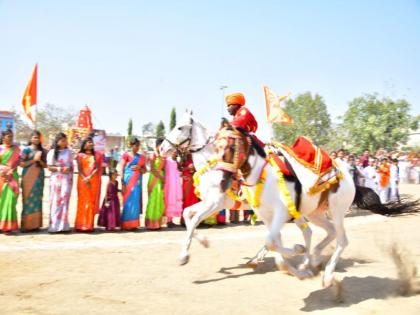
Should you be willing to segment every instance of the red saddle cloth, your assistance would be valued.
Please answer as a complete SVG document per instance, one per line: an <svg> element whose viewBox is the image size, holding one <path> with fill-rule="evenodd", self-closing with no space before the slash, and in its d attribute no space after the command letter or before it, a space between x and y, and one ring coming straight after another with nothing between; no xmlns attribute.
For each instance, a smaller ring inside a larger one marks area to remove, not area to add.
<svg viewBox="0 0 420 315"><path fill-rule="evenodd" d="M314 145L310 140L305 137L299 137L295 142L293 146L289 147L283 144L282 143L282 148L286 150L292 157L296 158L296 160L315 173L321 175L329 171L333 167L332 160L329 156L327 152L320 148ZM287 166L283 159L273 154L272 156L280 168L282 172L286 175L293 175Z"/></svg>
<svg viewBox="0 0 420 315"><path fill-rule="evenodd" d="M281 157L276 154L272 153L270 153L269 156L277 165L282 173L285 175L290 176L294 176L294 175L290 169L286 165L284 157Z"/></svg>

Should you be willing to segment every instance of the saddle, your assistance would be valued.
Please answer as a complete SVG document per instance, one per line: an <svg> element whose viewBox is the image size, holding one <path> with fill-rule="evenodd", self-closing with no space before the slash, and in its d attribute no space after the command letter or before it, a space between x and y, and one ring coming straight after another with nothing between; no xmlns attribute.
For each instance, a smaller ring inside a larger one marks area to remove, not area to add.
<svg viewBox="0 0 420 315"><path fill-rule="evenodd" d="M216 153L219 159L218 163L216 165L216 169L224 171L224 176L221 185L221 189L223 192L232 186L232 180L239 180L240 177L248 175L251 169L248 160L252 145L252 139L247 133L235 127L230 126L220 130L217 135L215 141L216 149Z"/></svg>
<svg viewBox="0 0 420 315"><path fill-rule="evenodd" d="M338 167L326 151L315 145L307 138L302 136L297 139L292 147L277 142L273 143L274 147L278 150L283 157L278 157L274 155L270 155L276 163L282 172L286 175L296 176L300 180L305 191L311 194L323 191L338 183L342 176L342 175ZM310 172L304 171L309 170Z"/></svg>

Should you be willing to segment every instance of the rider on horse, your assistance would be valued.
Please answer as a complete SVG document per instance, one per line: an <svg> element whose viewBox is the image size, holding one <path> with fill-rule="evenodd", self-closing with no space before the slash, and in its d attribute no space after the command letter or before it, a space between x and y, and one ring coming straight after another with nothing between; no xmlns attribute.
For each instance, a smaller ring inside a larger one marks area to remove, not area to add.
<svg viewBox="0 0 420 315"><path fill-rule="evenodd" d="M242 93L235 93L233 94L227 95L225 99L227 106L228 113L233 116L233 120L230 123L231 126L242 129L248 133L261 147L264 147L265 145L255 134L258 128L258 123L254 116L251 112L245 105L246 100Z"/></svg>
<svg viewBox="0 0 420 315"><path fill-rule="evenodd" d="M221 161L218 164L218 169L225 171L221 186L223 192L232 184L232 176L236 175L239 169L245 166L248 156L250 148L253 142L262 147L265 145L253 134L257 131L258 124L255 118L249 109L245 107L245 96L241 93L235 93L226 96L225 100L227 105L227 109L229 113L233 118L228 127L221 130L218 138L221 139L222 155Z"/></svg>
<svg viewBox="0 0 420 315"><path fill-rule="evenodd" d="M225 100L227 105L227 109L230 115L234 116L230 124L235 127L239 127L243 129L249 133L253 133L257 131L258 127L258 124L255 118L249 109L245 107L245 96L241 93L234 93L226 96Z"/></svg>

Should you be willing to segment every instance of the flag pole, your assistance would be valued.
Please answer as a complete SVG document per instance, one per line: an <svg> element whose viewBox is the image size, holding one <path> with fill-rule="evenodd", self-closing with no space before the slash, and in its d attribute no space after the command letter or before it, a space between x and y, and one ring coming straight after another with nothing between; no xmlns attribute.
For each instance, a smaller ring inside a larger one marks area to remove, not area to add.
<svg viewBox="0 0 420 315"><path fill-rule="evenodd" d="M37 104L35 106L35 113L34 126L34 130L37 130L37 126L38 110L38 104ZM37 102L38 103L38 63L36 64L37 70L37 75L36 73L37 78L36 79L37 83L36 88Z"/></svg>

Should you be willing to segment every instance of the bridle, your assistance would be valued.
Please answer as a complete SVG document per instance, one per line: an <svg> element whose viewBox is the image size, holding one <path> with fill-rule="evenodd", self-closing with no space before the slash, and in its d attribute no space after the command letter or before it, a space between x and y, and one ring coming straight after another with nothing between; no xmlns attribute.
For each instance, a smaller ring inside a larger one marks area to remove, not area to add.
<svg viewBox="0 0 420 315"><path fill-rule="evenodd" d="M193 148L191 147L192 137L192 132L193 126L192 126L194 122L195 121L191 120L191 125L189 129L189 136L178 144L174 143L166 137L163 139L166 140L171 146L171 147L175 149L178 155L182 157L185 153L196 153L200 151L206 147L210 142L212 137L208 137L205 143L197 148ZM185 146L183 145L188 144Z"/></svg>

